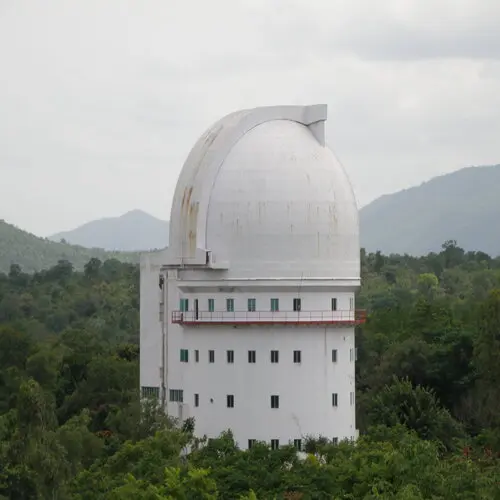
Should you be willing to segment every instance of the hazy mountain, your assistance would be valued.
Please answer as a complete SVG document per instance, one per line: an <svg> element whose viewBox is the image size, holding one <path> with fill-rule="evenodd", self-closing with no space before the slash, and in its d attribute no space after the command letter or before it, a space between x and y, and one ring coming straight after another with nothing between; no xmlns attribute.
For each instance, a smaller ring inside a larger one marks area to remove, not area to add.
<svg viewBox="0 0 500 500"><path fill-rule="evenodd" d="M103 260L114 258L129 262L139 262L138 254L128 253L107 252L100 249L90 249L63 243L58 243L41 238L0 220L0 272L8 272L11 264L19 264L25 272L37 271L54 266L60 260L69 260L76 269L81 269L93 256Z"/></svg>
<svg viewBox="0 0 500 500"><path fill-rule="evenodd" d="M165 248L168 244L169 223L154 217L140 210L133 210L119 217L101 219L89 222L73 230L58 233L49 237L52 241L59 241L63 240L69 243L90 248L102 248L106 250L133 251Z"/></svg>
<svg viewBox="0 0 500 500"><path fill-rule="evenodd" d="M439 250L444 240L456 240L459 246L467 250L480 250L495 256L500 255L500 165L484 167L471 167L434 178L416 187L380 197L362 209L360 215L361 245L369 251L380 250L384 253L405 253L417 255Z"/></svg>

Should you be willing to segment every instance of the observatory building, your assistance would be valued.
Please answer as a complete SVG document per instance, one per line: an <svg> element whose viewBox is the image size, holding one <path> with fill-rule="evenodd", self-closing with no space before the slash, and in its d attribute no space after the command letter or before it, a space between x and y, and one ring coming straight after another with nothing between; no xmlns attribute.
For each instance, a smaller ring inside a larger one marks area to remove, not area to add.
<svg viewBox="0 0 500 500"><path fill-rule="evenodd" d="M358 213L355 198L345 171L325 144L326 105L261 107L229 114L209 128L195 144L180 173L171 209L169 249L141 256L140 320L140 382L143 396L158 396L168 413L183 420L194 416L196 436L216 437L224 430L231 429L240 447L246 449L256 441L264 441L275 447L291 443L300 448L306 436L324 436L331 439L355 439L355 325L365 321L362 312L355 310L355 293L360 285L360 258Z"/></svg>

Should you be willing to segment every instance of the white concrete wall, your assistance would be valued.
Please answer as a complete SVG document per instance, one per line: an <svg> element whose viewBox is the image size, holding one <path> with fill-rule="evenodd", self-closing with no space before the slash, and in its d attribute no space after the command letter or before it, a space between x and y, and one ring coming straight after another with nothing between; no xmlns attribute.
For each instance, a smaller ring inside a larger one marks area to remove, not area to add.
<svg viewBox="0 0 500 500"><path fill-rule="evenodd" d="M276 289L275 291L257 292L251 292L241 291L230 293L226 292L220 293L187 293L179 292L179 298L185 298L189 299L189 310L194 311L194 300L199 299L199 311L208 311L208 299L215 299L215 311L226 311L226 299L234 299L234 310L243 312L247 311L248 301L249 298L256 298L256 311L270 311L271 303L271 298L279 298L279 311L293 311L293 298L301 298L301 311L305 313L314 311L321 312L331 312L331 302L332 298L337 298L337 311L346 311L353 310L355 306L354 300L355 294L352 292L332 292L326 293L308 292L307 289L295 292L286 292ZM175 309L179 309L180 302L175 305Z"/></svg>
<svg viewBox="0 0 500 500"><path fill-rule="evenodd" d="M161 291L159 287L159 277L161 270L162 252L150 253L141 255L140 270L140 383L141 387L161 387L161 381L160 372L162 348L162 326L160 320L160 311Z"/></svg>
<svg viewBox="0 0 500 500"><path fill-rule="evenodd" d="M310 434L342 439L356 437L355 406L351 405L350 392L354 392L354 360L350 351L354 348L354 330L349 328L245 327L235 328L225 327L201 327L184 328L184 332L169 343L169 388L184 390L184 417L193 416L196 420L196 435L214 437L230 427L241 447L246 448L248 439L264 440L279 439L282 445ZM280 395L280 409L271 409L270 398L272 394ZM180 363L180 349L189 349L189 363ZM279 363L271 363L270 350L279 350ZM248 363L248 350L256 350L256 364ZM293 363L293 350L301 350L301 364ZM227 394L235 395L235 408L227 408ZM168 403L169 414L177 415L179 406L175 403ZM234 350L234 364L227 363L226 350ZM215 363L209 363L208 350L215 350ZM332 393L338 393L338 407L332 407ZM199 394L200 406L194 407L194 393ZM332 362L332 349L337 349L337 363ZM195 362L195 349L199 350L199 363Z"/></svg>
<svg viewBox="0 0 500 500"><path fill-rule="evenodd" d="M214 327L203 325L192 327L168 324L167 400L169 389L183 389L184 404L168 402L167 412L175 417L196 418L196 435L214 437L231 428L241 448L247 448L248 439L264 440L279 439L281 444L310 435L321 435L340 438L356 438L355 405L351 403L350 393L354 391L354 328L275 326L228 326ZM180 293L177 280L169 281L169 310L178 309ZM280 395L280 409L271 409L270 398L272 394ZM320 296L316 293L316 303L330 306L331 296ZM180 361L180 349L188 349L189 356L188 364ZM271 363L270 350L279 350L279 363ZM256 350L256 364L248 363L248 350ZM293 350L301 350L301 364L293 363ZM231 393L235 398L235 408L227 408L227 397ZM227 350L234 350L234 364L227 364ZM349 301L350 292L339 296L339 306ZM262 297L283 297L290 294L267 292ZM208 350L215 350L215 363L209 363ZM338 393L338 407L332 407L332 393ZM194 394L199 394L200 406L194 408ZM332 349L337 349L337 362L332 362ZM246 294L241 294L239 301L243 301L246 308ZM199 350L199 362L195 362L195 350Z"/></svg>

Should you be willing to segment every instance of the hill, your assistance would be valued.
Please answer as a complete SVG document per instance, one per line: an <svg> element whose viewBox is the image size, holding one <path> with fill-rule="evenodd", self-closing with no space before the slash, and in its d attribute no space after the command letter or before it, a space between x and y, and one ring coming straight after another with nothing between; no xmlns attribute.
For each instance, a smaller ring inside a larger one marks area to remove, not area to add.
<svg viewBox="0 0 500 500"><path fill-rule="evenodd" d="M384 253L407 253L413 255L422 255L432 251L439 251L444 240L456 240L459 246L467 250L480 250L495 256L500 254L500 233L496 230L500 218L500 197L497 190L500 185L500 165L483 167L471 167L434 178L418 186L378 198L360 211L361 245L368 251L380 250Z"/></svg>
<svg viewBox="0 0 500 500"><path fill-rule="evenodd" d="M54 242L34 235L5 222L0 219L0 272L7 272L13 263L20 265L25 272L33 272L53 266L60 260L69 260L76 269L81 269L93 256L103 260L114 258L127 262L138 262L138 255L133 253L107 252L98 248L84 248L80 246Z"/></svg>
<svg viewBox="0 0 500 500"><path fill-rule="evenodd" d="M148 250L165 248L168 244L169 223L154 217L140 210L133 210L119 217L104 218L89 222L72 230L58 233L48 238L53 241L59 241L63 240L74 245L78 245L89 248L102 248L109 251L129 251Z"/></svg>

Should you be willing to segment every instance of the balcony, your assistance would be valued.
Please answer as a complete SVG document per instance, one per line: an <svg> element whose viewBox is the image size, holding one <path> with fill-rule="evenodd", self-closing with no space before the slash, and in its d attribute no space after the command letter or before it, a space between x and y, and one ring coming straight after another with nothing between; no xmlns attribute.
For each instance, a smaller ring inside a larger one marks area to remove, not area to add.
<svg viewBox="0 0 500 500"><path fill-rule="evenodd" d="M212 312L204 311L178 311L172 311L172 323L189 326L196 325L226 325L230 326L239 325L270 325L331 326L346 327L359 325L366 321L366 311L362 310L330 311L240 311L233 312L219 311Z"/></svg>

